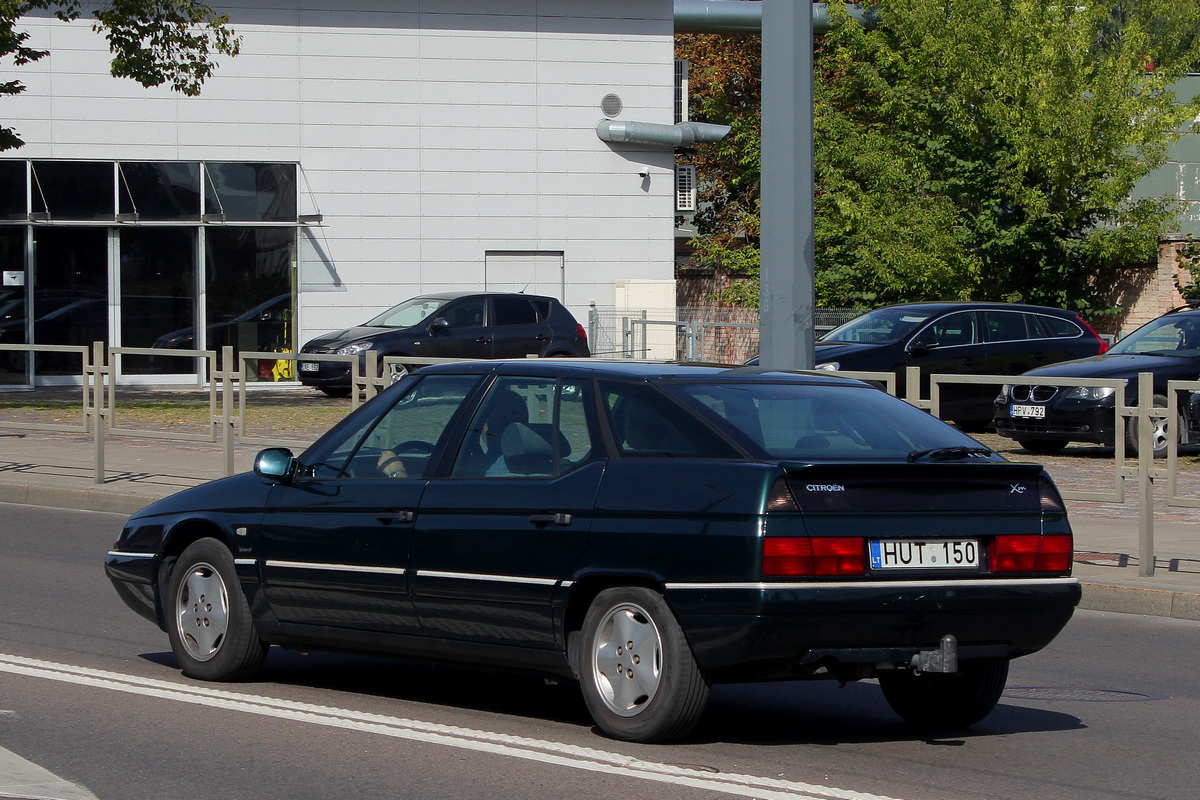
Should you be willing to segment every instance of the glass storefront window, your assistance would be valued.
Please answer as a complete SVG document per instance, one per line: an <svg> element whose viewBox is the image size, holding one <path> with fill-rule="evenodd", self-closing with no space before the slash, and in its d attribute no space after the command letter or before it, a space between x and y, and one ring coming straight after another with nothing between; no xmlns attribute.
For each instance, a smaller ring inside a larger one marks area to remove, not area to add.
<svg viewBox="0 0 1200 800"><path fill-rule="evenodd" d="M120 235L121 337L122 346L164 349L195 349L196 234L191 228L134 228L122 230ZM190 373L196 368L193 361L178 357L125 355L122 361L122 372L129 374Z"/></svg>
<svg viewBox="0 0 1200 800"><path fill-rule="evenodd" d="M209 215L222 215L226 221L273 222L297 222L297 168L294 164L233 163L205 162L207 184L204 214Z"/></svg>
<svg viewBox="0 0 1200 800"><path fill-rule="evenodd" d="M291 228L221 227L206 230L206 260L208 349L218 349L225 345L232 345L236 351L285 352L294 350L293 301L292 278L296 232ZM277 363L273 360L264 360L250 379L275 380L290 378L291 362Z"/></svg>
<svg viewBox="0 0 1200 800"><path fill-rule="evenodd" d="M138 220L169 221L197 221L200 217L200 162L119 162L121 183L119 197L119 212L123 215L136 214Z"/></svg>
<svg viewBox="0 0 1200 800"><path fill-rule="evenodd" d="M26 161L0 161L0 219L25 219L27 215L27 184Z"/></svg>
<svg viewBox="0 0 1200 800"><path fill-rule="evenodd" d="M32 165L35 181L32 194L32 212L37 213L49 213L51 220L113 220L115 216L114 171L113 162L34 161Z"/></svg>
<svg viewBox="0 0 1200 800"><path fill-rule="evenodd" d="M27 343L26 330L26 287L22 285L13 285L6 282L0 283L0 342L8 344L23 344ZM25 227L0 227L0 273L19 273L25 275L24 258L26 235ZM24 385L27 381L26 367L27 355L21 352L1 352L0 357L0 385Z"/></svg>
<svg viewBox="0 0 1200 800"><path fill-rule="evenodd" d="M33 344L91 345L95 341L108 342L108 233L106 228L74 227L48 227L35 229L33 312ZM72 374L78 371L79 359L55 354L39 354L36 360L38 374Z"/></svg>

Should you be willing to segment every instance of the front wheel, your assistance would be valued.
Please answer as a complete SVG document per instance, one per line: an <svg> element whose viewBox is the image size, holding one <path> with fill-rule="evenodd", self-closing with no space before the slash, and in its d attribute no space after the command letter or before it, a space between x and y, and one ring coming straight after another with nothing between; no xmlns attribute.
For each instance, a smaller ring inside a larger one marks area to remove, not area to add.
<svg viewBox="0 0 1200 800"><path fill-rule="evenodd" d="M267 647L257 635L246 599L241 590L230 551L214 538L202 538L188 546L177 561L167 583L166 610L168 633L173 652L184 674L190 677L213 681L233 681L245 679L258 670L266 655Z"/></svg>
<svg viewBox="0 0 1200 800"><path fill-rule="evenodd" d="M1151 422L1152 450L1154 458L1167 458L1169 437L1183 429L1183 425L1172 425L1170 420L1164 417L1152 417ZM1130 457L1136 457L1139 451L1138 432L1138 420L1136 416L1126 420L1126 454ZM1163 395L1155 394L1152 400L1154 408L1167 408L1169 399Z"/></svg>
<svg viewBox="0 0 1200 800"><path fill-rule="evenodd" d="M681 738L699 721L709 698L709 685L694 659L678 622L660 594L641 587L620 587L603 590L592 603L583 623L580 680L585 702L596 724L611 737L627 741L650 742Z"/></svg>
<svg viewBox="0 0 1200 800"><path fill-rule="evenodd" d="M962 662L960 672L948 675L938 674L917 674L906 671L880 673L879 680L885 698L894 711L904 720L915 727L930 729L953 730L968 727L985 718L996 707L1005 687L1009 669L1009 661L1006 657Z"/></svg>

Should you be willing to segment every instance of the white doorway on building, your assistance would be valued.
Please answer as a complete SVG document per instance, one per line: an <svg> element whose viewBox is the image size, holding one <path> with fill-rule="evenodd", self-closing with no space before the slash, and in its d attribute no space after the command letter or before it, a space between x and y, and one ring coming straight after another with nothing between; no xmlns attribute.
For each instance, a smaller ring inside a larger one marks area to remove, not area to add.
<svg viewBox="0 0 1200 800"><path fill-rule="evenodd" d="M565 293L565 254L561 251L486 251L485 256L484 291L517 292L554 297L562 301Z"/></svg>

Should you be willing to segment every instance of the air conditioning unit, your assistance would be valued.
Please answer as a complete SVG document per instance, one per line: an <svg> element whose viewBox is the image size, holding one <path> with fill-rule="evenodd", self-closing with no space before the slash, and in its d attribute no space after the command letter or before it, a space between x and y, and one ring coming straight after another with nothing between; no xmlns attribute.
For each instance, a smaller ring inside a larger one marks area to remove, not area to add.
<svg viewBox="0 0 1200 800"><path fill-rule="evenodd" d="M676 197L675 208L676 212L695 212L697 204L697 187L696 170L693 165L676 165L675 166L675 193Z"/></svg>

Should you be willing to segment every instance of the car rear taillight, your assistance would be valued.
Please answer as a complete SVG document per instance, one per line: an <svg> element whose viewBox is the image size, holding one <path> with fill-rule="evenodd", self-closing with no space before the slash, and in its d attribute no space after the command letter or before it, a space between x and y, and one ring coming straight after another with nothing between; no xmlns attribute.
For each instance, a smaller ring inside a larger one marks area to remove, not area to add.
<svg viewBox="0 0 1200 800"><path fill-rule="evenodd" d="M586 331L582 325L577 322L576 327L576 333L582 340L586 342L588 337Z"/></svg>
<svg viewBox="0 0 1200 800"><path fill-rule="evenodd" d="M1043 477L1038 481L1040 507L1042 512L1066 513L1066 510L1061 497L1056 488L1050 481Z"/></svg>
<svg viewBox="0 0 1200 800"><path fill-rule="evenodd" d="M865 574L865 539L860 537L766 537L763 546L762 572L766 576L860 576Z"/></svg>
<svg viewBox="0 0 1200 800"><path fill-rule="evenodd" d="M767 501L767 512L794 512L800 510L786 478L778 478L773 482Z"/></svg>
<svg viewBox="0 0 1200 800"><path fill-rule="evenodd" d="M1070 571L1073 558L1073 540L1071 535L1051 535L1024 534L1020 535L1000 535L995 538L990 556L992 573L1065 573Z"/></svg>
<svg viewBox="0 0 1200 800"><path fill-rule="evenodd" d="M1101 337L1081 316L1077 315L1076 316L1077 321L1099 341L1099 348L1098 355L1101 355L1107 352L1109 348L1108 342Z"/></svg>

